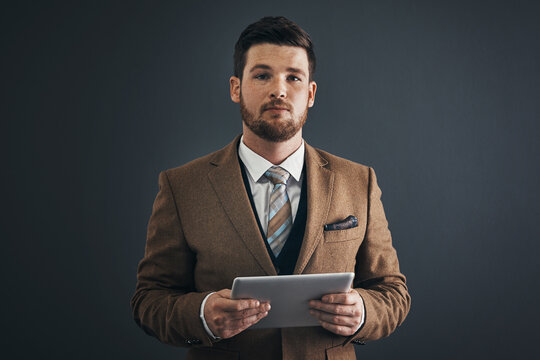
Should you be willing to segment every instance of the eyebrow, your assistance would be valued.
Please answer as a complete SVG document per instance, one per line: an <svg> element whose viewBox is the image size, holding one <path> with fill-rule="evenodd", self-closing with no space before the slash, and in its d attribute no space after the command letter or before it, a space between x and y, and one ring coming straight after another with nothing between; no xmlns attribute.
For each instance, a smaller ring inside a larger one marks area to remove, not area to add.
<svg viewBox="0 0 540 360"><path fill-rule="evenodd" d="M300 74L301 75L305 76L304 70L303 72L301 69L289 67L288 69L287 67L287 71Z"/></svg>
<svg viewBox="0 0 540 360"><path fill-rule="evenodd" d="M256 64L251 68L249 72L251 73L257 69L272 70L272 69L269 65L261 64ZM303 75L304 77L305 75L304 71L298 68L290 67L286 69L289 72L291 72Z"/></svg>
<svg viewBox="0 0 540 360"><path fill-rule="evenodd" d="M250 69L250 73L258 69L272 70L271 69L271 67L267 65L263 64L256 64Z"/></svg>

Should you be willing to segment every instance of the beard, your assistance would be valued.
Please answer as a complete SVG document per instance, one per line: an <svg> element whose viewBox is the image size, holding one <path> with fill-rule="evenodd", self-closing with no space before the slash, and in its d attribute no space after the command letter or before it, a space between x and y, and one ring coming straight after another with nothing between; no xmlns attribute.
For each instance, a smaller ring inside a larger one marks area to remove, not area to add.
<svg viewBox="0 0 540 360"><path fill-rule="evenodd" d="M290 139L301 130L307 119L308 105L300 116L296 117L292 114L290 107L280 100L274 100L262 106L257 117L246 108L243 98L240 92L240 109L243 122L254 134L261 138L271 142L283 142ZM290 116L287 118L282 118L282 114L276 114L269 120L263 119L263 114L265 110L273 106L285 106L289 111L285 114Z"/></svg>

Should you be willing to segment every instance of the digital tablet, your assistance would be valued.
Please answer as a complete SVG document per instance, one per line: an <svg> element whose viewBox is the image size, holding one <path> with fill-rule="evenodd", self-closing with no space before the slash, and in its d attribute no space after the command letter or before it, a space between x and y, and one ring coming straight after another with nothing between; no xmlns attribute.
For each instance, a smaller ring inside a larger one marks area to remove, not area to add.
<svg viewBox="0 0 540 360"><path fill-rule="evenodd" d="M309 314L309 300L320 300L324 294L349 292L355 273L349 273L334 273L295 275L249 277L238 277L234 279L231 297L235 299L253 298L263 302L269 301L272 307L267 316L249 329L260 328L280 328L291 327L320 326L318 320Z"/></svg>

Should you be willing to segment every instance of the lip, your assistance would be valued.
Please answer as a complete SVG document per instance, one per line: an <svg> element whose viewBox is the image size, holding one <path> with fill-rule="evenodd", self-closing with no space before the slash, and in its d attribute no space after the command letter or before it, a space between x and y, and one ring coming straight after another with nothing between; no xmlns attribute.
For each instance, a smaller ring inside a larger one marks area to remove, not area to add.
<svg viewBox="0 0 540 360"><path fill-rule="evenodd" d="M279 107L272 107L265 110L268 111L288 111L288 109L287 108Z"/></svg>

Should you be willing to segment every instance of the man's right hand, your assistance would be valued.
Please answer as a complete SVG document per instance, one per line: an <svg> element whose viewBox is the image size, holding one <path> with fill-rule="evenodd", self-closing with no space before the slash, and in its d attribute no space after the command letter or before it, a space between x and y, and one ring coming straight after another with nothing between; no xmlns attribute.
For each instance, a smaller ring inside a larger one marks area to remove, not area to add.
<svg viewBox="0 0 540 360"><path fill-rule="evenodd" d="M231 290L224 289L209 296L204 307L204 314L205 320L209 328L215 336L222 338L229 338L243 331L256 323L261 319L268 315L270 308L270 303L261 303L257 300L253 299L249 299L231 300Z"/></svg>

